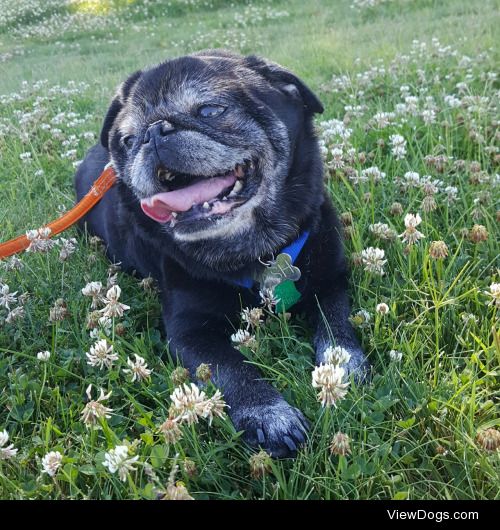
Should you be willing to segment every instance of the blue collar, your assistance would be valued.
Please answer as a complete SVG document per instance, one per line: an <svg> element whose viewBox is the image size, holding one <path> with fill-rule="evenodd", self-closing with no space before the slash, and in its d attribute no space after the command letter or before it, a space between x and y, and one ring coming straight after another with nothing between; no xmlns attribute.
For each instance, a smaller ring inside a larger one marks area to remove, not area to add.
<svg viewBox="0 0 500 530"><path fill-rule="evenodd" d="M310 233L306 230L292 243L286 247L282 249L280 253L285 253L291 256L292 264L294 264L299 255L308 239ZM238 279L234 279L230 281L238 286L250 289L254 286L255 280L249 276Z"/></svg>

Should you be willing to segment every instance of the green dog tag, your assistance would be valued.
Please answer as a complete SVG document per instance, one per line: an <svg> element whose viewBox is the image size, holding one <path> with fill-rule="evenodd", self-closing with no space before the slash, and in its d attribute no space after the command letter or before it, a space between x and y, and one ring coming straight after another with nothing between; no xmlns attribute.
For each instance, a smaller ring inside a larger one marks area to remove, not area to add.
<svg viewBox="0 0 500 530"><path fill-rule="evenodd" d="M276 306L276 312L279 313L286 311L294 305L300 300L301 296L295 285L294 281L287 279L282 282L274 287L274 296L280 300Z"/></svg>
<svg viewBox="0 0 500 530"><path fill-rule="evenodd" d="M260 280L261 285L265 288L273 291L274 295L279 301L276 307L276 312L280 313L287 310L300 300L301 296L294 283L300 279L301 273L300 269L293 265L291 256L286 253L282 253L277 256L275 260L271 261L262 274Z"/></svg>

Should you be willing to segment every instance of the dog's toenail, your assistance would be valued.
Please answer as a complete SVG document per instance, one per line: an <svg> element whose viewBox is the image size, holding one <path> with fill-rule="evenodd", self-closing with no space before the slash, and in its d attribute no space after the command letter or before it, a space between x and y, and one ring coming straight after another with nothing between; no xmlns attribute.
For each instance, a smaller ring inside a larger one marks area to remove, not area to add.
<svg viewBox="0 0 500 530"><path fill-rule="evenodd" d="M259 444L263 444L265 442L265 438L264 433L262 430L263 429L258 428L257 431L257 435Z"/></svg>
<svg viewBox="0 0 500 530"><path fill-rule="evenodd" d="M297 440L303 441L305 437L304 434L304 432L297 429L294 429L293 428L292 433Z"/></svg>
<svg viewBox="0 0 500 530"><path fill-rule="evenodd" d="M291 451L296 451L297 449L297 447L293 440L290 437L286 436L285 435L283 439L285 443L290 450Z"/></svg>

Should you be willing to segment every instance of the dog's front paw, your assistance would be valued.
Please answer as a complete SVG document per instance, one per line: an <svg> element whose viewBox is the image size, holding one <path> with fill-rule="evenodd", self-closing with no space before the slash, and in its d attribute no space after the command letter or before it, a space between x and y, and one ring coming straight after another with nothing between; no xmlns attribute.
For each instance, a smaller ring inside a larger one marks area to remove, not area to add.
<svg viewBox="0 0 500 530"><path fill-rule="evenodd" d="M294 457L298 449L306 440L306 433L308 429L308 423L301 412L282 399L272 404L267 404L247 406L243 405L232 411L232 419L236 429L244 431L243 439L250 445L254 447L260 447L270 454L273 458L281 458Z"/></svg>

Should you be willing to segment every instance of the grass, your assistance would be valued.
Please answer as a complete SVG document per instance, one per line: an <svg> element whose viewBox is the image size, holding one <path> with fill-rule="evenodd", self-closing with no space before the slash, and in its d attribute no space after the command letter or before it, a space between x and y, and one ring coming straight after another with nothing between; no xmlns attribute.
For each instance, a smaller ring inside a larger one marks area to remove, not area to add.
<svg viewBox="0 0 500 530"><path fill-rule="evenodd" d="M93 342L85 325L91 302L80 291L91 280L107 282L109 265L99 248L73 229L63 236L78 238L78 249L67 261L59 262L57 248L46 254L28 253L21 256L22 270L0 266L0 283L23 295L24 316L9 324L7 309L0 307L0 432L6 428L18 454L0 462L0 498L151 498L168 483L173 466L181 466L173 480L182 481L194 498L263 499L498 499L499 451L486 451L476 437L482 431L499 428L498 383L500 354L497 310L486 293L498 279L498 78L491 74L497 67L498 13L492 0L387 1L371 8L351 9L349 0L233 1L159 1L148 7L140 1L16 2L0 2L0 241L44 224L73 203L73 161L81 159L96 137L114 88L127 74L147 64L204 47L224 46L246 53L256 52L291 67L319 94L327 109L319 120L342 119L352 132L347 140L326 132L322 137L329 151L326 183L339 212L352 214L353 224L346 226L346 251L353 264L351 283L353 315L363 309L371 315L367 323L358 314L359 336L377 372L369 385L351 387L337 408L322 409L311 385L312 362L309 330L300 317L289 321L278 315L268 315L265 325L256 330L257 347L244 353L312 421L309 442L294 461L273 461L264 477L252 478L249 465L250 452L226 418L184 427L182 440L168 445L157 430L168 414L174 365L159 330L160 308L155 294L144 290L134 278L118 272L123 301L131 307L109 338L120 358L110 371L89 367L85 356ZM80 419L89 384L113 393L106 403L114 413L96 429L88 429ZM405 230L404 213L418 213L423 217L418 229L426 236L408 249L401 240L379 240L368 226L381 221L400 234ZM139 462L124 482L102 465L107 451L125 442ZM411 171L442 181L433 212L423 210L424 186L405 187L404 173ZM385 275L370 275L359 262L359 252L370 246L385 249ZM403 84L417 100L418 111L390 116L390 125L379 129L372 120L377 112L393 112L404 100ZM134 384L123 370L134 353L142 356L153 370L150 380ZM340 430L350 437L351 455L341 456L329 452L330 439ZM42 473L42 459L50 450L63 453L62 465L54 478ZM373 165L387 174L379 183L348 178ZM401 134L406 140L407 155L399 161L391 154L390 135ZM68 315L63 321L49 322L49 310L60 297L67 303ZM428 250L435 239L447 243L449 254L444 260L433 260ZM333 170L331 149L341 145L343 168ZM474 244L470 228L482 224L489 237ZM446 186L457 187L456 201L447 204ZM426 124L422 110L434 107L435 121ZM384 301L391 310L384 317L374 309ZM446 94L461 100L457 109L445 102ZM40 350L52 353L48 363L36 359ZM400 202L403 214L391 214L391 204ZM390 359L390 349L402 352L401 362ZM21 161L20 154L30 152L30 161Z"/></svg>

